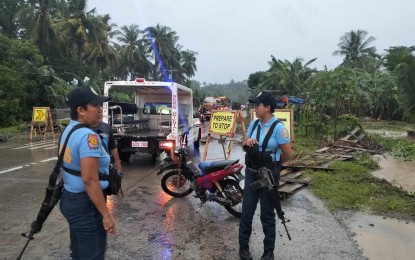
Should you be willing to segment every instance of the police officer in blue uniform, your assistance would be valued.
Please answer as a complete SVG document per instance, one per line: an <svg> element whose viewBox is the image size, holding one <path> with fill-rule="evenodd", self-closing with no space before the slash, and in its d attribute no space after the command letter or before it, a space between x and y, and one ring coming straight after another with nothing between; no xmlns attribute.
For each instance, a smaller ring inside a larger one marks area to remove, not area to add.
<svg viewBox="0 0 415 260"><path fill-rule="evenodd" d="M108 186L108 181L100 181L99 174L109 175L109 168L110 158L103 146L101 139L98 134L89 128L85 127L76 130L70 137L64 155L64 162L62 167L64 183L64 189L60 201L60 208L62 213L68 222L70 231L71 251L71 255L72 259L104 259L106 247L107 233L111 233L115 232L115 221L109 209L106 204L106 197L103 192ZM90 127L95 126L99 123L102 117L102 103L108 101L108 97L95 95L89 87L82 86L76 88L70 92L67 98L68 104L71 110L71 121L64 131L61 137L60 144L63 144L69 131L76 125L81 123ZM71 171L76 171L80 173L80 177L68 172Z"/></svg>
<svg viewBox="0 0 415 260"><path fill-rule="evenodd" d="M261 260L274 259L273 251L274 252L276 237L276 216L272 202L267 191L262 188L254 191L250 185L258 179L255 173L249 168L250 164L246 162L246 169L244 191L243 197L242 214L240 221L239 238L240 252L240 259L252 259L249 249L249 241L252 230L252 220L259 200L260 202L260 217L265 237L263 242L264 244L264 251ZM271 126L277 119L273 114L276 104L276 100L272 94L264 91L259 93L256 97L249 99L249 102L254 104L256 116L259 120L255 125L255 119L251 122L247 132L247 138L242 142L243 147L258 147L258 151L262 151L262 145L267 134ZM283 163L291 158L293 152L290 145L290 139L288 131L282 122L276 124L265 150L271 155L273 163L272 169L273 177L277 184L280 176L281 163Z"/></svg>
<svg viewBox="0 0 415 260"><path fill-rule="evenodd" d="M110 125L106 123L102 122L101 122L97 124L99 125L94 126L92 129L101 136L101 139L109 151L110 155L113 156L116 167L118 172L120 173L122 172L122 168L121 161L119 157L119 155L117 147L117 143L114 138L113 133L113 132Z"/></svg>

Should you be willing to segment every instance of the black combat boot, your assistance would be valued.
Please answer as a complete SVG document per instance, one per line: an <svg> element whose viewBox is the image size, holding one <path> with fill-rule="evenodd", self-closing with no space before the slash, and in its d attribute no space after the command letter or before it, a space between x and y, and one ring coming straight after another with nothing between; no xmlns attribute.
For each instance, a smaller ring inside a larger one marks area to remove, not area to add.
<svg viewBox="0 0 415 260"><path fill-rule="evenodd" d="M249 247L245 246L247 247L240 247L239 253L240 257L240 260L253 260L252 256L249 250Z"/></svg>
<svg viewBox="0 0 415 260"><path fill-rule="evenodd" d="M261 259L262 260L274 260L274 258L273 251L265 251L262 256Z"/></svg>

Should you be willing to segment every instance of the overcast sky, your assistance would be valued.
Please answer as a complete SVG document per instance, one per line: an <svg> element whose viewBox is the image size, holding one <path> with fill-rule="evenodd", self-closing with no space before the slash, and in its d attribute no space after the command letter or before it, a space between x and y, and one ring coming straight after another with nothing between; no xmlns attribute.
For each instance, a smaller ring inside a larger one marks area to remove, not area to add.
<svg viewBox="0 0 415 260"><path fill-rule="evenodd" d="M306 61L317 58L311 67L323 69L325 64L330 70L342 62L342 57L331 55L337 48L340 37L346 32L359 29L366 30L370 36L374 36L376 40L373 44L380 53L392 46L408 46L415 45L415 0L249 0L88 0L89 9L96 7L98 14L110 14L111 22L120 26L136 24L142 29L159 24L168 27L177 32L180 44L185 48L197 52L197 70L195 80L209 83L228 83L231 79L238 81L247 79L250 73L267 70L271 54L278 59L293 61L297 57L302 58Z"/></svg>

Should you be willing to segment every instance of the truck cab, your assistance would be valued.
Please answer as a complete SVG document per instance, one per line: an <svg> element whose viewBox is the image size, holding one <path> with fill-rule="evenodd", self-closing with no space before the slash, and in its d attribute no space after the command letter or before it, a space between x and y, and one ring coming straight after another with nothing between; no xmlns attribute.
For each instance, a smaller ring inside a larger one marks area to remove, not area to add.
<svg viewBox="0 0 415 260"><path fill-rule="evenodd" d="M206 112L205 111L205 116L207 120L211 120L210 119L212 113L212 110L230 110L231 102L229 98L225 96L214 97L208 96L210 97L205 97L202 106Z"/></svg>
<svg viewBox="0 0 415 260"><path fill-rule="evenodd" d="M134 81L109 81L104 83L104 96L111 96L112 91L117 90L129 93L133 96L134 102L129 103L108 101L103 104L103 122L107 123L112 126L114 137L117 142L117 146L121 161L129 161L131 154L150 154L154 163L158 155L164 151L169 151L179 144L179 137L182 132L192 127L189 133L187 142L188 146L193 146L198 149L201 137L200 120L193 117L193 97L191 89L176 83L170 82L146 81L143 79L138 79Z"/></svg>

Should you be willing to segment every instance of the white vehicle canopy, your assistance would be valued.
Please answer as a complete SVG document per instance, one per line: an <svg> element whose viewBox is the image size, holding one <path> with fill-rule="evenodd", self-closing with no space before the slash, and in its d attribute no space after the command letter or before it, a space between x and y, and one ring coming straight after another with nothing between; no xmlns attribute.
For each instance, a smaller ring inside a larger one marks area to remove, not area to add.
<svg viewBox="0 0 415 260"><path fill-rule="evenodd" d="M148 120L148 128L154 130L159 130L163 124L167 124L171 131L166 139L177 140L179 129L186 129L193 124L193 104L192 89L186 87L176 83L169 82L147 81L143 79L138 79L134 81L111 81L105 82L104 91L104 96L110 96L110 90L113 89L134 93L134 101L137 109L132 113L134 121L144 120ZM112 101L103 103L103 121L109 124L110 109L109 104Z"/></svg>

